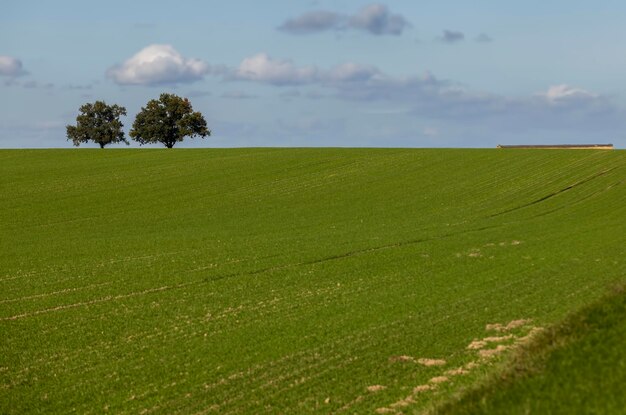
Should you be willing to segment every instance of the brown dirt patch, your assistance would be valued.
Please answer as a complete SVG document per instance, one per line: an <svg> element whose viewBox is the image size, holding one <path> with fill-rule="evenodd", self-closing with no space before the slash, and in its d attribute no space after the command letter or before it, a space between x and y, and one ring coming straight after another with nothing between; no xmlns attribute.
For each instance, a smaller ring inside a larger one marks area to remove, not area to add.
<svg viewBox="0 0 626 415"><path fill-rule="evenodd" d="M429 380L430 383L438 384L447 382L449 379L448 377L444 376L436 376L438 377L434 377Z"/></svg>
<svg viewBox="0 0 626 415"><path fill-rule="evenodd" d="M487 349L481 350L478 352L481 358L491 358L498 355L504 351L510 348L510 346L500 345L499 345L494 349Z"/></svg>
<svg viewBox="0 0 626 415"><path fill-rule="evenodd" d="M416 386L413 390L413 393L418 393L426 391L433 389L434 388L430 385L426 385L428 384L424 385L420 385Z"/></svg>
<svg viewBox="0 0 626 415"><path fill-rule="evenodd" d="M527 325L528 324L533 321L530 319L521 319L517 320L514 320L508 323L506 327L506 330L510 330Z"/></svg>
<svg viewBox="0 0 626 415"><path fill-rule="evenodd" d="M488 331L504 332L508 331L524 326L528 324L533 321L530 319L517 319L519 320L514 320L505 325L498 323L491 324L487 324L485 328Z"/></svg>
<svg viewBox="0 0 626 415"><path fill-rule="evenodd" d="M494 343L503 342L505 341L513 338L513 335L511 334L503 336L492 336L484 338L483 341L488 342Z"/></svg>
<svg viewBox="0 0 626 415"><path fill-rule="evenodd" d="M405 355L402 355L398 356L391 356L389 359L390 362L415 362L415 358L411 356Z"/></svg>
<svg viewBox="0 0 626 415"><path fill-rule="evenodd" d="M370 385L372 386L368 386L367 389L368 391L373 393L386 389L386 386L382 385Z"/></svg>
<svg viewBox="0 0 626 415"><path fill-rule="evenodd" d="M470 370L471 370L479 366L480 365L476 362L472 361L473 362L470 362L465 365L465 369Z"/></svg>
<svg viewBox="0 0 626 415"><path fill-rule="evenodd" d="M442 366L446 364L446 361L442 359L437 359L421 358L416 361L421 365L430 367L431 366Z"/></svg>
<svg viewBox="0 0 626 415"><path fill-rule="evenodd" d="M470 350L479 350L484 348L487 344L487 342L483 340L473 340L466 348Z"/></svg>

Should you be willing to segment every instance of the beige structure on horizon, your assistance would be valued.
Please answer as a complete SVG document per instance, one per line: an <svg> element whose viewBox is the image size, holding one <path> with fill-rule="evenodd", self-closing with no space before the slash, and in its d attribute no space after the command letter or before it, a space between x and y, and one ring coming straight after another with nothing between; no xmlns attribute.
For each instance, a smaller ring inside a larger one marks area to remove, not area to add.
<svg viewBox="0 0 626 415"><path fill-rule="evenodd" d="M566 144L558 145L560 144L550 145L502 145L498 144L496 148L513 149L586 149L609 150L613 150L614 148L613 144Z"/></svg>

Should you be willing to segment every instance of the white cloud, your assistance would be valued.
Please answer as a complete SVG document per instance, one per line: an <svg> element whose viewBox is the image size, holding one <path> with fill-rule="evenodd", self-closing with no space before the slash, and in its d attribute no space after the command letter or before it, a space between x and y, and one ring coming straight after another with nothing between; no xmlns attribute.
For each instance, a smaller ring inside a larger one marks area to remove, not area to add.
<svg viewBox="0 0 626 415"><path fill-rule="evenodd" d="M106 75L115 82L122 85L153 85L187 83L198 81L211 71L208 64L198 59L184 57L170 45L162 44L154 44L146 47L120 65L113 66L107 70Z"/></svg>
<svg viewBox="0 0 626 415"><path fill-rule="evenodd" d="M260 53L251 57L244 59L239 66L228 75L228 79L235 80L242 80L262 82L277 85L294 85L312 83L319 80L319 72L317 68L313 66L298 67L289 60L274 59L265 53Z"/></svg>
<svg viewBox="0 0 626 415"><path fill-rule="evenodd" d="M545 98L548 102L555 104L576 101L584 101L593 100L599 98L599 95L580 88L576 88L565 84L550 86L547 92L539 93L537 95Z"/></svg>
<svg viewBox="0 0 626 415"><path fill-rule="evenodd" d="M27 73L23 68L22 62L18 59L14 57L4 55L0 55L0 75L4 76L13 77L24 75Z"/></svg>
<svg viewBox="0 0 626 415"><path fill-rule="evenodd" d="M265 53L260 53L244 59L237 68L224 71L226 80L237 80L252 81L280 86L289 86L319 83L324 85L333 84L363 82L383 75L376 67L349 62L338 65L328 70L321 69L313 65L305 66L298 66L290 60L274 58Z"/></svg>

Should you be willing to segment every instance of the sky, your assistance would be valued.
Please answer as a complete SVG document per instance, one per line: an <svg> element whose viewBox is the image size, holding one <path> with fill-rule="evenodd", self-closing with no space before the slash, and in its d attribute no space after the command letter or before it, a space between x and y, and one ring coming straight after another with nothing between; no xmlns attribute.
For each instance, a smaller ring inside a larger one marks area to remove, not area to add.
<svg viewBox="0 0 626 415"><path fill-rule="evenodd" d="M213 136L185 140L179 147L261 147L265 146L310 147L494 147L498 144L612 143L626 149L626 3L622 0L536 0L498 2L491 0L404 0L375 2L345 0L189 1L64 1L2 0L0 19L0 148L70 148L64 127L75 122L80 105L98 100L126 107L128 115L122 118L127 133L141 108L164 92L189 98L195 110L204 114Z"/></svg>

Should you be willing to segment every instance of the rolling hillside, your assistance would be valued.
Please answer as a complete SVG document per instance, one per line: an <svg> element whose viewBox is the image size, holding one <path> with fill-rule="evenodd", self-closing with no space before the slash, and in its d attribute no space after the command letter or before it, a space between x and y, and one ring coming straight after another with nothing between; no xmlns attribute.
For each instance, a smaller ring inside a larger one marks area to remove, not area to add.
<svg viewBox="0 0 626 415"><path fill-rule="evenodd" d="M550 150L356 149L183 149L171 150L0 150L0 413L196 413L200 414L273 413L412 413L424 410L488 375L509 350L601 296L608 285L626 279L626 153L622 151Z"/></svg>

